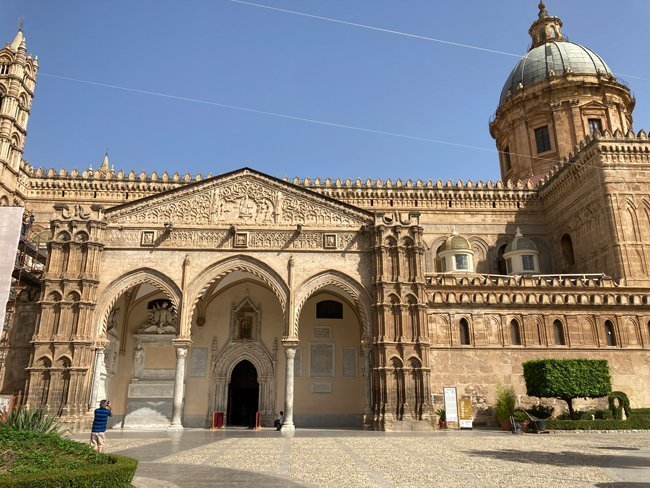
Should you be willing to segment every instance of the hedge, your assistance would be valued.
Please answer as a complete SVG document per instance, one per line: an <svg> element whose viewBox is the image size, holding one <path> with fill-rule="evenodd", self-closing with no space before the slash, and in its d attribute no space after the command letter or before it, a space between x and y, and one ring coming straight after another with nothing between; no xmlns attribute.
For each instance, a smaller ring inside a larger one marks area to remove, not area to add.
<svg viewBox="0 0 650 488"><path fill-rule="evenodd" d="M609 408L614 418L618 420L622 419L622 413L624 410L627 417L631 416L631 411L629 399L626 393L619 391L612 391L608 397L608 402ZM615 402L616 399L619 402Z"/></svg>
<svg viewBox="0 0 650 488"><path fill-rule="evenodd" d="M554 430L625 430L650 429L650 418L643 416L637 416L633 415L625 420L560 420L550 419L546 421L546 428Z"/></svg>
<svg viewBox="0 0 650 488"><path fill-rule="evenodd" d="M124 456L111 454L106 455L109 459L109 464L97 465L85 468L73 470L65 470L61 469L35 473L28 473L19 475L11 474L0 475L0 488L107 488L130 487L138 464L137 460Z"/></svg>

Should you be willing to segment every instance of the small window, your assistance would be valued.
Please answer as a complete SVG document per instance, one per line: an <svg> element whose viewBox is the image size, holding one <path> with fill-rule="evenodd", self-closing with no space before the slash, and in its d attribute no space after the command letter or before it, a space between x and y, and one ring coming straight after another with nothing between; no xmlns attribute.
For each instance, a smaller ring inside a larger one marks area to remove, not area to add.
<svg viewBox="0 0 650 488"><path fill-rule="evenodd" d="M469 326L467 320L464 318L462 318L459 323L460 341L461 345L470 345L470 339Z"/></svg>
<svg viewBox="0 0 650 488"><path fill-rule="evenodd" d="M553 323L554 336L555 344L558 345L566 345L565 341L564 330L562 322L559 320L555 320Z"/></svg>
<svg viewBox="0 0 650 488"><path fill-rule="evenodd" d="M597 133L602 133L602 124L601 119L595 118L589 118L588 121L589 134L592 135L597 131L599 132Z"/></svg>
<svg viewBox="0 0 650 488"><path fill-rule="evenodd" d="M468 259L467 255L462 254L454 255L455 259L456 270L467 270L469 266L468 265Z"/></svg>
<svg viewBox="0 0 650 488"><path fill-rule="evenodd" d="M514 345L521 345L521 339L520 326L518 322L518 321L513 319L511 322L511 344Z"/></svg>
<svg viewBox="0 0 650 488"><path fill-rule="evenodd" d="M535 270L534 257L533 255L522 255L522 269L525 271L533 271Z"/></svg>
<svg viewBox="0 0 650 488"><path fill-rule="evenodd" d="M605 330L606 340L607 346L616 346L617 344L615 332L613 323L609 320L608 319L605 323Z"/></svg>
<svg viewBox="0 0 650 488"><path fill-rule="evenodd" d="M537 153L543 153L551 150L551 144L549 130L548 126L544 126L535 129L535 136L537 149Z"/></svg>
<svg viewBox="0 0 650 488"><path fill-rule="evenodd" d="M343 319L343 305L339 302L332 300L325 300L317 303L316 308L316 319Z"/></svg>
<svg viewBox="0 0 650 488"><path fill-rule="evenodd" d="M503 156L505 171L507 172L511 170L511 158L509 146L507 146L503 151Z"/></svg>
<svg viewBox="0 0 650 488"><path fill-rule="evenodd" d="M507 273L510 273L512 270L512 262L511 258L507 258L509 259L506 259L506 265Z"/></svg>
<svg viewBox="0 0 650 488"><path fill-rule="evenodd" d="M570 267L575 265L575 258L573 250L572 239L568 234L564 234L561 239L560 243L562 255L564 261L565 267Z"/></svg>

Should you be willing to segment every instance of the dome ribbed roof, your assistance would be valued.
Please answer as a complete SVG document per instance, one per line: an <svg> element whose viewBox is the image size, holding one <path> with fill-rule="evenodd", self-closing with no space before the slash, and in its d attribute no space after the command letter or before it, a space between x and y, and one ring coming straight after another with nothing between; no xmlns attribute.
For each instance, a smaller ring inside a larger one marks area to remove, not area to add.
<svg viewBox="0 0 650 488"><path fill-rule="evenodd" d="M451 236L447 238L441 247L439 251L458 250L471 250L471 246L469 242L465 237L458 235L458 233L454 231L454 232Z"/></svg>
<svg viewBox="0 0 650 488"><path fill-rule="evenodd" d="M504 254L514 251L521 251L528 250L538 252L537 247L532 240L528 238L523 236L519 228L516 235L512 241L507 245L505 249Z"/></svg>
<svg viewBox="0 0 650 488"><path fill-rule="evenodd" d="M581 45L565 41L556 41L543 44L533 48L518 62L508 78L503 88L500 99L500 105L504 102L509 94L514 94L522 87L527 87L548 79L553 74L558 77L569 73L593 75L602 74L614 76L602 58L592 51Z"/></svg>

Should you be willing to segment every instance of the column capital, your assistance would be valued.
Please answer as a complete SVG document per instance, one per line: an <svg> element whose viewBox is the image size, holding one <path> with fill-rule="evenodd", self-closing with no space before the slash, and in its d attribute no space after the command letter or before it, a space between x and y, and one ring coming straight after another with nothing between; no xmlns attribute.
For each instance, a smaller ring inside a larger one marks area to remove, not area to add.
<svg viewBox="0 0 650 488"><path fill-rule="evenodd" d="M294 348L295 349L299 344L299 340L296 338L283 338L282 341L282 346L286 349Z"/></svg>
<svg viewBox="0 0 650 488"><path fill-rule="evenodd" d="M193 341L189 338L176 338L172 340L172 344L178 349L186 349L190 347Z"/></svg>

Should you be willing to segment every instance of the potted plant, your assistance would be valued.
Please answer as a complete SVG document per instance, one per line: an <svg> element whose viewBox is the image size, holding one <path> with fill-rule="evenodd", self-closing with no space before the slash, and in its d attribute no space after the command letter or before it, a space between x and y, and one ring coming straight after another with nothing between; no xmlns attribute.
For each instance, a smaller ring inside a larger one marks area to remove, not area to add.
<svg viewBox="0 0 650 488"><path fill-rule="evenodd" d="M520 428L522 432L528 432L528 429L530 420L528 416L524 410L520 409L516 409L513 415L516 422L520 424Z"/></svg>
<svg viewBox="0 0 650 488"><path fill-rule="evenodd" d="M446 417L446 410L443 408L436 410L436 414L439 418L438 421L438 425L439 429L445 429L447 428Z"/></svg>
<svg viewBox="0 0 650 488"><path fill-rule="evenodd" d="M516 396L512 385L502 385L500 382L497 386L497 401L495 407L495 412L500 425L503 430L511 430L510 417L514 415L516 402Z"/></svg>

